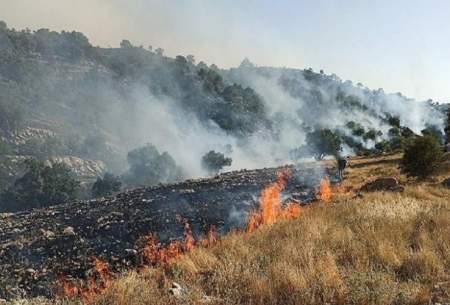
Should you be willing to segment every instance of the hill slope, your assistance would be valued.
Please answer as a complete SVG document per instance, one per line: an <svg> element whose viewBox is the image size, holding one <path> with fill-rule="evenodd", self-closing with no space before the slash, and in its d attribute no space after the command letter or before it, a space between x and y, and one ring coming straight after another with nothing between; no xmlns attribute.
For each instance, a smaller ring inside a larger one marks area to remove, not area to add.
<svg viewBox="0 0 450 305"><path fill-rule="evenodd" d="M308 133L315 130L326 128L340 134L344 140L344 154L355 153L365 149L374 149L376 144L393 140L392 146L398 146L399 135L421 132L425 128L434 128L441 133L443 129L443 115L435 104L428 102L417 102L398 94L387 94L381 89L374 90L339 79L336 75L297 69L256 67L247 60L238 68L222 69L202 62L196 63L192 56L165 57L161 49L147 50L123 40L120 48L101 48L92 46L82 33L74 32L57 33L46 29L17 31L7 28L6 24L0 22L0 154L8 165L0 165L0 189L12 183L19 171L10 169L16 160L29 156L46 159L56 156L63 160L77 158L88 161L69 164L77 171L90 174L81 178L91 181L106 170L121 174L127 170L126 154L132 149L150 142L161 151L167 151L183 169L186 178L206 175L201 166L201 156L211 150L221 151L233 158L232 169L253 168L282 165L291 159L314 153L319 148L310 146L307 150L296 150L304 144ZM90 163L96 171L86 169Z"/></svg>
<svg viewBox="0 0 450 305"><path fill-rule="evenodd" d="M434 304L450 302L450 222L450 190L439 183L450 174L450 159L443 165L438 176L430 180L419 183L408 179L398 172L399 154L375 158L360 158L352 159L343 184L334 194L332 201L304 208L297 219L264 226L252 233L227 235L211 248L198 247L168 265L129 273L114 281L108 289L90 301L96 304L324 304ZM405 188L404 192L381 192L357 193L358 188L369 180L387 175L396 177ZM173 295L169 292L173 282L179 283L182 288ZM26 303L44 305L45 301L33 300Z"/></svg>

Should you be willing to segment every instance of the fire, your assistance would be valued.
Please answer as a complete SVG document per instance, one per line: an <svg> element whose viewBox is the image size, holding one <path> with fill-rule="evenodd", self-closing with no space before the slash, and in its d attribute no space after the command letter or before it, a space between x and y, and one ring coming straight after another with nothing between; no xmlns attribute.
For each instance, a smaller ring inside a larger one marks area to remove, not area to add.
<svg viewBox="0 0 450 305"><path fill-rule="evenodd" d="M217 243L218 239L217 238L217 231L215 226L213 225L208 232L205 238L201 239L200 242L201 246L206 247L204 248L210 247Z"/></svg>
<svg viewBox="0 0 450 305"><path fill-rule="evenodd" d="M280 193L286 186L290 173L286 171L281 171L277 173L277 180L266 188L262 190L259 202L259 209L251 213L249 219L247 227L247 232L252 232L260 226L265 224L270 225L281 219L290 219L298 217L300 215L301 209L297 204L291 203L285 208L282 207L280 197Z"/></svg>
<svg viewBox="0 0 450 305"><path fill-rule="evenodd" d="M74 283L65 279L61 279L59 282L62 290L63 296L67 298L80 297L86 302L92 301L95 296L100 294L104 292L112 283L112 276L109 270L109 267L107 263L95 257L93 259L93 274L84 282Z"/></svg>
<svg viewBox="0 0 450 305"><path fill-rule="evenodd" d="M328 177L324 177L321 181L316 196L317 199L323 201L327 202L331 200L332 196L332 192L329 178Z"/></svg>
<svg viewBox="0 0 450 305"><path fill-rule="evenodd" d="M172 260L179 257L183 254L193 249L195 245L195 240L189 225L186 221L184 224L184 239L181 241L173 241L166 245L161 244L155 235L151 234L146 237L146 241L143 250L143 259L146 264L155 265L164 265L168 263Z"/></svg>

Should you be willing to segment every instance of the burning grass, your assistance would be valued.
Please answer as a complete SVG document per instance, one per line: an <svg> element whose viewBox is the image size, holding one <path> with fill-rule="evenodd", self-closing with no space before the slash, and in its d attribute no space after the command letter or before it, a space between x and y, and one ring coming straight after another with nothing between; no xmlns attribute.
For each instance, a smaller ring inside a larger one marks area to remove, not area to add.
<svg viewBox="0 0 450 305"><path fill-rule="evenodd" d="M124 275L90 303L99 305L108 304L126 305L141 304L409 304L445 303L450 297L450 191L431 181L419 184L413 183L406 185L404 193L375 192L357 196L350 192L343 192L327 203L313 206L293 220L282 217L273 219L271 215L283 213L279 207L279 193L283 188L283 176L261 195L262 204L267 201L267 212L262 208L257 212L255 218L268 220L251 233L233 233L206 247L197 247L163 267L154 267ZM367 167L355 167L348 171L347 181L340 188L345 189L353 186ZM395 164L379 162L367 166L383 169L392 174L397 175ZM171 296L169 289L173 282L180 283L184 288L179 297ZM27 304L38 304L42 301L31 301ZM61 302L75 304L74 300ZM397 176L403 182L405 177Z"/></svg>
<svg viewBox="0 0 450 305"><path fill-rule="evenodd" d="M277 221L297 218L300 214L301 210L299 204L288 202L284 208L281 202L280 195L282 191L286 186L287 182L290 177L290 173L287 171L282 171L278 173L277 181L265 188L261 193L259 201L259 209L250 214L247 228L247 232L251 233L261 226L264 225L272 225Z"/></svg>

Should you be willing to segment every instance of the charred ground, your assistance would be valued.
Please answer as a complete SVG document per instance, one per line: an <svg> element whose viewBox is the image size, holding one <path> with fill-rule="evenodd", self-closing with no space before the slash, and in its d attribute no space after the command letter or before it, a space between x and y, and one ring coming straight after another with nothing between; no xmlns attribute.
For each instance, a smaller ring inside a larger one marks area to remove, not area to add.
<svg viewBox="0 0 450 305"><path fill-rule="evenodd" d="M195 239L207 233L213 225L220 236L232 230L245 227L249 212L257 208L259 191L276 179L276 174L279 168L244 170L226 173L208 179L190 180L181 183L138 189L122 193L114 197L88 201L83 201L12 214L1 214L0 229L0 298L45 296L52 297L57 289L56 283L59 278L85 279L92 268L93 257L99 258L110 264L112 270L118 271L143 264L140 249L140 238L154 233L163 243L183 238L183 223L189 223ZM312 164L301 167L288 167L292 175L282 195L283 199L303 204L307 204L314 200L316 188L320 180L327 172L333 176L334 170L330 168L318 169L317 165Z"/></svg>

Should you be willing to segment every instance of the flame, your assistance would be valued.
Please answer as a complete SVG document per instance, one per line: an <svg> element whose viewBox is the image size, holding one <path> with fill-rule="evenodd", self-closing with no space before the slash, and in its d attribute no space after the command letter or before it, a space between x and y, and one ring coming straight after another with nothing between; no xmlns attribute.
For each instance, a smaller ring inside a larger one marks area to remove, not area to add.
<svg viewBox="0 0 450 305"><path fill-rule="evenodd" d="M328 177L324 177L321 181L316 195L316 198L319 200L327 202L331 200L332 196L332 192L329 178Z"/></svg>
<svg viewBox="0 0 450 305"><path fill-rule="evenodd" d="M156 236L152 234L148 235L145 239L146 239L145 245L143 249L143 259L146 264L155 265L163 265L167 264L172 260L179 257L183 254L193 249L195 245L195 240L189 225L187 221L184 224L184 239L181 241L173 241L166 245L161 244Z"/></svg>
<svg viewBox="0 0 450 305"><path fill-rule="evenodd" d="M217 238L217 231L215 226L213 225L212 225L205 238L204 238L200 240L200 245L206 248L210 247L217 243L218 239Z"/></svg>
<svg viewBox="0 0 450 305"><path fill-rule="evenodd" d="M259 209L250 213L250 215L247 226L247 232L252 232L263 224L271 225L282 219L290 219L298 217L300 215L301 207L294 203L288 203L288 207L283 208L281 204L280 195L281 191L286 187L288 179L291 173L285 170L277 172L277 180L267 187L262 190L259 202Z"/></svg>
<svg viewBox="0 0 450 305"><path fill-rule="evenodd" d="M80 297L87 303L91 302L94 298L96 296L104 292L107 288L111 286L112 282L112 276L109 270L109 267L107 263L95 257L93 259L93 272L91 276L84 282L77 282L75 283L66 279L60 279L59 284L62 290L63 297L68 298Z"/></svg>

